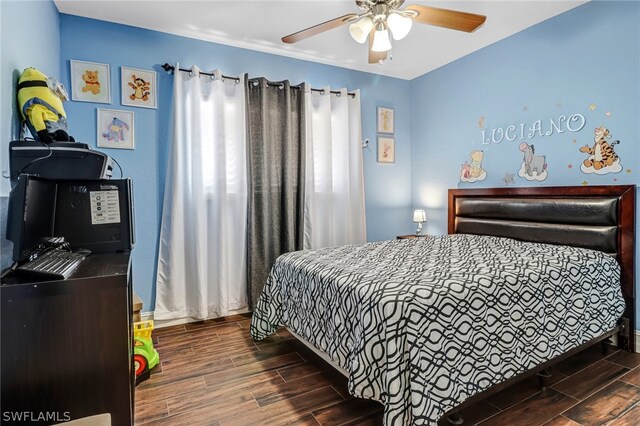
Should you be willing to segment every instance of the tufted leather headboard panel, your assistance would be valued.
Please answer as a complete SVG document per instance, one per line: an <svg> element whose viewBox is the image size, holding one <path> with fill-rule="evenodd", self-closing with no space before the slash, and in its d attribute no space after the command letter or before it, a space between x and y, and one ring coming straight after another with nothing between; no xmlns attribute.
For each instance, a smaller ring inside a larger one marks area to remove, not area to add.
<svg viewBox="0 0 640 426"><path fill-rule="evenodd" d="M574 200L562 198L558 199L510 197L506 196L501 198L457 198L455 207L456 211L455 233L484 234L521 239L536 242L571 245L602 251L613 255L617 255L617 197L597 198L589 198Z"/></svg>
<svg viewBox="0 0 640 426"><path fill-rule="evenodd" d="M621 186L500 188L474 189L449 189L449 215L448 232L488 235L513 238L526 241L577 246L602 251L616 257L621 266L621 285L628 306L624 315L634 326L635 303L634 290L635 185ZM633 332L623 346L633 347Z"/></svg>

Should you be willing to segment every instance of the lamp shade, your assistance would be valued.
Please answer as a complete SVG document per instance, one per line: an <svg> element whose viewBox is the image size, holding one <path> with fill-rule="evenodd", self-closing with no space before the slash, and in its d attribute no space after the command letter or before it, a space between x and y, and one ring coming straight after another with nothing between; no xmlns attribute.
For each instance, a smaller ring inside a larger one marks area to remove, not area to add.
<svg viewBox="0 0 640 426"><path fill-rule="evenodd" d="M426 215L425 210L421 209L415 209L413 213L413 222L418 223L422 223L426 221Z"/></svg>
<svg viewBox="0 0 640 426"><path fill-rule="evenodd" d="M373 44L371 50L375 52L385 52L390 50L392 46L391 45L389 37L389 33L387 29L381 26L375 31L374 36Z"/></svg>
<svg viewBox="0 0 640 426"><path fill-rule="evenodd" d="M368 36L370 32L373 27L373 22L370 17L365 17L349 25L349 30L350 34L355 41L362 44L366 41Z"/></svg>
<svg viewBox="0 0 640 426"><path fill-rule="evenodd" d="M412 19L408 17L403 16L397 13L391 13L387 19L387 23L389 28L390 29L395 40L401 40L408 34L412 27Z"/></svg>

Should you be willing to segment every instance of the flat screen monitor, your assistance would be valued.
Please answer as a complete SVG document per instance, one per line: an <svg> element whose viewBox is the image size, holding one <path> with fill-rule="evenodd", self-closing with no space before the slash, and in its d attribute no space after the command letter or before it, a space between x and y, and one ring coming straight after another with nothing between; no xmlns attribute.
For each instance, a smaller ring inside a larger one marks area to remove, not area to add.
<svg viewBox="0 0 640 426"><path fill-rule="evenodd" d="M33 248L37 246L47 237L64 237L73 249L87 249L97 253L111 253L129 250L133 247L135 240L134 217L131 181L127 179L117 180L50 180L22 174L10 195L7 229L7 238L14 243L13 257L15 261L21 262L27 259Z"/></svg>
<svg viewBox="0 0 640 426"><path fill-rule="evenodd" d="M36 179L30 179L26 177L19 179L17 186L11 192L9 199L7 222L7 239L13 241L13 259L17 261L28 259L31 250L39 245L45 237L53 237L53 226L55 202L55 183Z"/></svg>

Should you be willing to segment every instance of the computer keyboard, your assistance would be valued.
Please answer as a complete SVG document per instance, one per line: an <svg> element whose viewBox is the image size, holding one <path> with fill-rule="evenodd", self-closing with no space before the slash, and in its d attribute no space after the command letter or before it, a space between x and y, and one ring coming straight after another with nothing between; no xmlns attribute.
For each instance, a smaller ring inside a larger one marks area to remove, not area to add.
<svg viewBox="0 0 640 426"><path fill-rule="evenodd" d="M85 258L84 255L64 250L54 249L44 253L36 258L18 267L17 270L25 272L43 275L59 279L67 279L75 270Z"/></svg>

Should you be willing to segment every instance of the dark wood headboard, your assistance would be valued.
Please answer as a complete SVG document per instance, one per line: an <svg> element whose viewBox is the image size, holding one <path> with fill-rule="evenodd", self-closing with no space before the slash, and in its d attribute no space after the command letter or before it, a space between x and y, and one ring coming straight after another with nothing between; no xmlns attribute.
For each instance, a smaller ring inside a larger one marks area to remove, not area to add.
<svg viewBox="0 0 640 426"><path fill-rule="evenodd" d="M599 250L615 256L621 267L621 285L626 304L619 341L620 347L634 351L635 301L635 277L634 273L635 253L635 185L617 186L541 187L463 189L450 189L448 205L448 232L499 236L534 242L569 245Z"/></svg>

